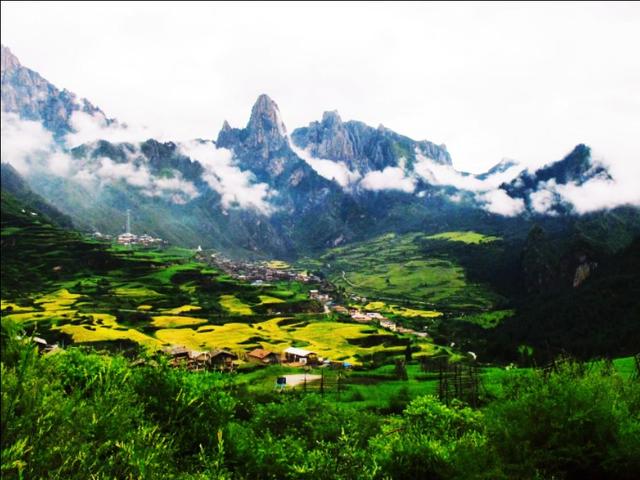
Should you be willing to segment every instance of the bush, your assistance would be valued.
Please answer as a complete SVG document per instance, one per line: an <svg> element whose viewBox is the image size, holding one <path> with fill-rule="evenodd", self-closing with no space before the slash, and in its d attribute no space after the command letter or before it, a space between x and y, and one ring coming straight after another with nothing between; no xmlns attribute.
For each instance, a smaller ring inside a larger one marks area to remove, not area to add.
<svg viewBox="0 0 640 480"><path fill-rule="evenodd" d="M571 479L615 479L633 478L640 469L640 387L637 382L625 382L616 374L612 375L595 368L585 372L583 366L567 361L558 371L547 376L539 372L507 376L504 398L490 405L487 413L490 436L510 475L522 478L533 478L538 475Z"/></svg>

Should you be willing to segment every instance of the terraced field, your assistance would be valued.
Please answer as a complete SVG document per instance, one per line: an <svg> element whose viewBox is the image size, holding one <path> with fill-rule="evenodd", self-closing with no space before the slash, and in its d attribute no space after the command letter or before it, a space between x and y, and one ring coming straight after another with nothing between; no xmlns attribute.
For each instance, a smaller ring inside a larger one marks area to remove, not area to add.
<svg viewBox="0 0 640 480"><path fill-rule="evenodd" d="M138 345L151 351L172 345L181 345L195 349L225 348L241 354L258 347L281 351L290 346L305 347L318 353L321 357L358 363L392 355L403 355L408 339L371 326L339 321L318 311L318 304L309 301L309 290L314 286L293 282L279 282L266 286L254 286L234 280L225 274L195 261L193 251L176 248L164 250L138 250L86 241L78 235L32 219L3 211L3 251L2 278L24 279L15 289L2 289L2 322L16 322L29 333L36 333L50 342L129 346ZM418 354L429 354L433 347L422 340L413 345ZM26 271L22 258L41 258L35 271ZM57 252L55 257L38 257L40 250ZM73 248L79 248L84 261L78 262ZM277 263L277 268L285 268L284 263Z"/></svg>
<svg viewBox="0 0 640 480"><path fill-rule="evenodd" d="M486 310L491 308L498 298L486 285L470 282L463 268L451 257L445 254L426 256L421 249L426 242L447 241L475 244L497 241L497 237L486 236L475 232L447 232L442 234L430 236L419 233L401 235L387 234L370 241L329 250L317 260L305 260L300 262L301 267L323 271L336 284L351 292L373 299L399 303L408 301L431 306L436 312L439 308L454 309L471 309Z"/></svg>

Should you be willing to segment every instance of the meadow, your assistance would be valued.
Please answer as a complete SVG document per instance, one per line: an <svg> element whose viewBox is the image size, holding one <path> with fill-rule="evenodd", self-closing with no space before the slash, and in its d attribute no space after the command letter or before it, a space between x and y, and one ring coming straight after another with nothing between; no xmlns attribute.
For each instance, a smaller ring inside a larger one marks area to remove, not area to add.
<svg viewBox="0 0 640 480"><path fill-rule="evenodd" d="M465 270L454 257L442 252L438 254L424 254L424 246L431 243L452 242L477 245L494 243L500 238L473 232L447 232L430 236L420 233L397 234L389 233L369 241L331 249L317 259L305 259L298 262L299 267L319 270L326 274L331 281L348 292L363 296L369 299L426 306L431 310L490 310L503 299L486 284L470 281Z"/></svg>
<svg viewBox="0 0 640 480"><path fill-rule="evenodd" d="M18 211L13 218L3 212L3 223L20 224L14 228L3 225L3 240L14 246L3 257L3 277L13 274L12 285L24 279L19 288L2 290L1 321L15 323L27 331L63 345L80 344L117 348L141 347L149 352L172 346L183 346L196 350L228 349L243 358L248 351L258 347L280 352L291 345L314 350L321 358L354 363L370 362L401 354L408 339L369 325L350 323L346 318L324 314L318 304L309 300L309 290L314 286L295 282L276 282L270 285L255 286L235 280L222 272L196 260L192 250L173 247L160 250L132 248L89 241L74 233L57 229L45 223L22 217ZM45 257L46 262L39 268L17 270L23 258L38 258L35 252L44 248L58 253L58 258ZM431 350L431 344L423 340L414 345L415 350L426 356ZM74 254L68 246L77 246L86 261L72 263ZM272 267L287 268L286 263L274 261Z"/></svg>

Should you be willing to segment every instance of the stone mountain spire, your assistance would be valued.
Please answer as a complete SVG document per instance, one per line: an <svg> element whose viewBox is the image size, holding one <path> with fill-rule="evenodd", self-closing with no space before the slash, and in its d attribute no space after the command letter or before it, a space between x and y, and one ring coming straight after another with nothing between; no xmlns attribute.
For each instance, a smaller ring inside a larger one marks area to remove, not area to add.
<svg viewBox="0 0 640 480"><path fill-rule="evenodd" d="M262 94L258 98L252 109L251 116L246 128L247 133L246 146L253 148L264 148L268 151L274 151L283 147L287 142L287 135L286 128L281 118L277 104L266 94Z"/></svg>

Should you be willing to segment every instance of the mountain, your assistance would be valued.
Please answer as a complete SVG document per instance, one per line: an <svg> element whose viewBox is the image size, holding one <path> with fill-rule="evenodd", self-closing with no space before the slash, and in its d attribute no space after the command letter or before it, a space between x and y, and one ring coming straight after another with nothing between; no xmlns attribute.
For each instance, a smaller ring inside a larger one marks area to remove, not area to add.
<svg viewBox="0 0 640 480"><path fill-rule="evenodd" d="M559 161L550 163L532 172L528 170L523 171L511 181L500 186L510 197L523 199L528 207L531 207L531 195L544 187L549 183L553 185L565 185L572 183L579 186L595 178L613 180L605 166L593 160L591 154L591 149L583 144L579 144L572 151ZM561 198L554 194L555 212L560 213L565 213L571 209L562 203Z"/></svg>
<svg viewBox="0 0 640 480"><path fill-rule="evenodd" d="M115 234L122 232L125 209L131 210L136 233L146 233L169 240L173 244L216 248L235 256L269 256L295 258L354 241L361 241L388 232L476 230L524 239L531 227L532 196L543 183L582 182L608 174L604 168L591 162L588 146L579 145L570 155L535 172L520 171L517 162L507 159L480 176L456 171L446 147L426 140L416 141L384 127L375 128L358 121L343 122L337 112L325 112L320 120L289 134L277 105L267 94L258 96L245 127L235 128L225 121L216 139L202 139L189 142L163 142L153 139L127 143L97 139L70 149L66 144L67 135L82 128L82 122L74 122L74 115L88 114L102 126L113 125L127 129L89 102L54 86L36 72L24 67L5 46L2 50L2 113L41 123L58 139L58 147L38 150L38 163L30 151L20 159L20 173L31 190L61 212L72 217L75 225L84 230ZM574 222L571 209L557 209L541 222L559 232ZM65 170L50 165L46 158L64 159ZM12 133L3 129L3 137Z"/></svg>
<svg viewBox="0 0 640 480"><path fill-rule="evenodd" d="M376 170L382 170L389 166L399 166L403 162L410 167L415 161L417 152L443 165L452 165L451 158L444 145L437 145L428 141L416 141L392 131L381 125L376 129L361 122L355 121L343 122L337 111L325 111L320 122L314 121L306 127L295 129L291 136L293 143L313 157L344 162L350 170L365 173Z"/></svg>
<svg viewBox="0 0 640 480"><path fill-rule="evenodd" d="M32 191L27 183L11 165L7 164L0 164L1 191L9 194L24 205L24 210L31 212L38 213L56 225L65 228L70 228L74 226L71 218L61 212L55 207L51 205L39 195Z"/></svg>
<svg viewBox="0 0 640 480"><path fill-rule="evenodd" d="M3 112L16 113L23 119L41 122L44 127L52 132L57 140L61 140L68 133L72 131L71 118L74 112L84 112L98 119L102 123L106 125L113 123L114 119L108 119L104 112L84 98L79 98L73 93L65 89L60 90L45 79L38 73L22 65L18 59L4 44L1 48L1 99Z"/></svg>

